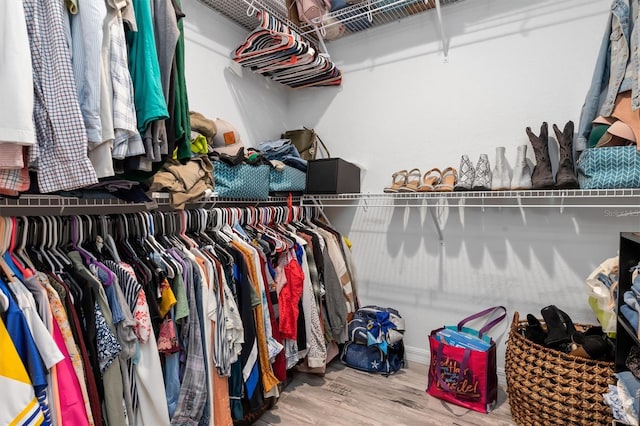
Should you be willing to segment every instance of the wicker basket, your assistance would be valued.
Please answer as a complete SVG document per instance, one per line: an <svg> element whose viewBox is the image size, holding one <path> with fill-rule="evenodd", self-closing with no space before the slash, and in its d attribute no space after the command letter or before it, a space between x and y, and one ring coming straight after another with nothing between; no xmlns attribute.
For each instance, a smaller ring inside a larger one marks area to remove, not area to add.
<svg viewBox="0 0 640 426"><path fill-rule="evenodd" d="M515 312L507 343L505 365L509 403L513 420L519 425L548 425L552 424L565 425L611 425L613 419L611 409L604 403L602 394L608 392L608 385L614 383L614 362L596 361L577 357L536 344L524 337L522 333L526 327L527 321L519 321L519 313ZM575 325L579 329L585 329L589 326Z"/></svg>

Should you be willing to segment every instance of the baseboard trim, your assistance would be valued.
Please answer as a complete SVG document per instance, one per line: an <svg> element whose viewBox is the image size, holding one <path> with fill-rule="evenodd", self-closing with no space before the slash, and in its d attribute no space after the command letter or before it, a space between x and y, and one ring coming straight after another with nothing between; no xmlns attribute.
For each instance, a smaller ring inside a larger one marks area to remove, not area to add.
<svg viewBox="0 0 640 426"><path fill-rule="evenodd" d="M430 360L430 350L409 346L405 346L405 354L407 361L421 364L428 365ZM506 385L506 376L504 368L498 366L497 370L498 382L501 385Z"/></svg>

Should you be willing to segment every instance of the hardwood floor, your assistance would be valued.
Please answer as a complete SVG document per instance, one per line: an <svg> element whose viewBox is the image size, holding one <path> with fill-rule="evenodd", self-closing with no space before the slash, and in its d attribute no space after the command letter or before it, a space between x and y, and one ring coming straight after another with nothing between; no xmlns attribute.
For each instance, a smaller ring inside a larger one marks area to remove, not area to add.
<svg viewBox="0 0 640 426"><path fill-rule="evenodd" d="M500 388L496 410L488 414L483 414L441 401L426 394L427 376L427 366L415 363L389 377L380 376L358 371L345 366L337 359L329 364L325 377L296 372L293 380L281 395L277 405L271 410L266 412L255 424L260 426L273 425L462 425L515 425L511 418L506 393Z"/></svg>

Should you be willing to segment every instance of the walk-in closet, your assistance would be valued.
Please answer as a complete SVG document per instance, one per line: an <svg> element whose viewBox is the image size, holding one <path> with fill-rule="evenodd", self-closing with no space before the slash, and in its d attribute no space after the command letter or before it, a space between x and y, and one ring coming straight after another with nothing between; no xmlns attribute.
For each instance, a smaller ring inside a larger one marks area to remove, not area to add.
<svg viewBox="0 0 640 426"><path fill-rule="evenodd" d="M0 425L108 426L259 425L427 425L640 424L640 55L640 0L4 0L0 9L0 111L0 390Z"/></svg>

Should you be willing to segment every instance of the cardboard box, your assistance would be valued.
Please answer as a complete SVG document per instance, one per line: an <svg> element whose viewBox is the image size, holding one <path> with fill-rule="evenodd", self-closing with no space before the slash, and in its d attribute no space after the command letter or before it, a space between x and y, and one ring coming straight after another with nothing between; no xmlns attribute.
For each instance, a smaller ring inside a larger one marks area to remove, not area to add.
<svg viewBox="0 0 640 426"><path fill-rule="evenodd" d="M355 165L340 158L327 158L308 161L307 179L306 186L306 193L311 194L329 194L360 193L360 168Z"/></svg>

